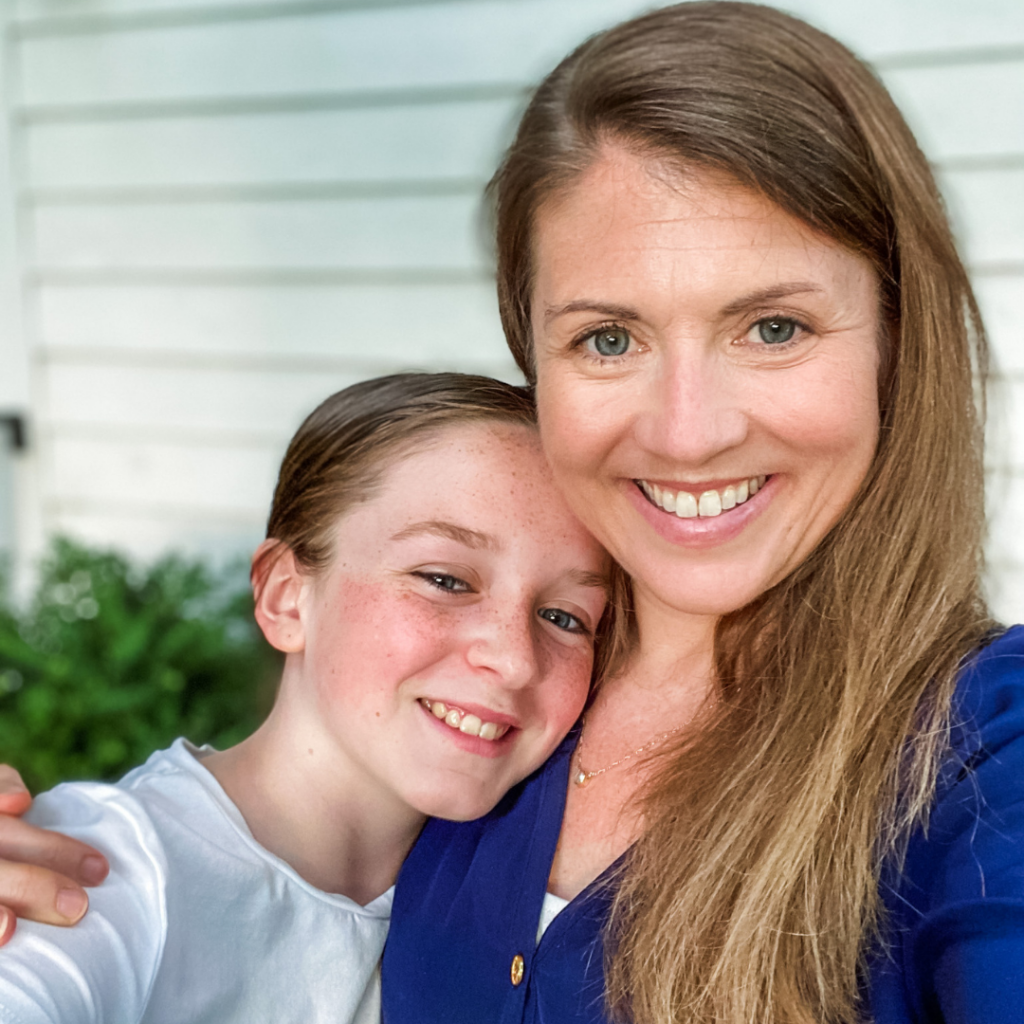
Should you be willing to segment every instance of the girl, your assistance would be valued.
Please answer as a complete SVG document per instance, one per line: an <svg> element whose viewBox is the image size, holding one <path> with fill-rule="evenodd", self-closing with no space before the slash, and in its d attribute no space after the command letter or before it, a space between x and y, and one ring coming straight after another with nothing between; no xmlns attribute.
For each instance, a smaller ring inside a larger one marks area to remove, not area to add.
<svg viewBox="0 0 1024 1024"><path fill-rule="evenodd" d="M269 641L286 655L278 699L266 723L242 744L221 753L180 740L115 785L70 783L38 798L29 819L103 848L112 868L81 927L71 930L23 923L0 960L0 1022L246 1021L280 1019L369 1022L380 1015L376 968L387 931L394 876L428 815L477 818L547 758L579 715L590 684L594 638L606 604L607 559L555 492L539 447L528 393L486 378L443 374L394 376L357 385L326 400L299 429L283 461L265 540L252 559L257 621Z"/></svg>

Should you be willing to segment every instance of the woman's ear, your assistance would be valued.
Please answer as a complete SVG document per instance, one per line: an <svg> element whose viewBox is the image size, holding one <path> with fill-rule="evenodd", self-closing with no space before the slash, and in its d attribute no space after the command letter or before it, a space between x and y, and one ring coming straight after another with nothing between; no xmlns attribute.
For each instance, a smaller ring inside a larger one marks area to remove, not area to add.
<svg viewBox="0 0 1024 1024"><path fill-rule="evenodd" d="M275 539L267 539L257 548L252 561L252 574L255 602L255 618L268 642L278 650L287 653L300 653L305 648L305 634L301 611L302 594L309 577L301 570L290 547Z"/></svg>

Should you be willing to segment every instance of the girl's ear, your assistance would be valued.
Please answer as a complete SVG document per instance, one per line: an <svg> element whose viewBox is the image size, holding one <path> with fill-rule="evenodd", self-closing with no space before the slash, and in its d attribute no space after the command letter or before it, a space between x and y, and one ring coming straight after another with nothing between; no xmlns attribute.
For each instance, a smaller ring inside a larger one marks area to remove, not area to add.
<svg viewBox="0 0 1024 1024"><path fill-rule="evenodd" d="M283 653L299 653L305 648L305 634L301 611L301 602L304 586L309 580L300 568L290 547L277 540L268 539L261 544L253 556L253 579L255 595L255 618L268 642Z"/></svg>

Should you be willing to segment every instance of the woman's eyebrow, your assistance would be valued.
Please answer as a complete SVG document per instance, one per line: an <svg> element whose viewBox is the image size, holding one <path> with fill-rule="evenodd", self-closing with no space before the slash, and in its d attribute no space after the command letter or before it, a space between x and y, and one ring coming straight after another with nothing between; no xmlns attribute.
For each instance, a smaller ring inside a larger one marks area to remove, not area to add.
<svg viewBox="0 0 1024 1024"><path fill-rule="evenodd" d="M474 549L499 550L500 542L492 535L464 527L450 521L438 520L428 520L409 525L392 536L391 540L398 541L425 534L437 536L454 541Z"/></svg>
<svg viewBox="0 0 1024 1024"><path fill-rule="evenodd" d="M761 305L794 295L806 293L820 293L825 290L819 285L812 282L793 282L776 285L747 294L723 307L721 311L722 315L734 315L744 312L753 306Z"/></svg>
<svg viewBox="0 0 1024 1024"><path fill-rule="evenodd" d="M638 312L632 308L599 302L595 300L583 299L573 301L560 306L548 307L544 313L544 322L547 323L565 314L577 312L587 312L596 313L619 320L636 320L640 318Z"/></svg>

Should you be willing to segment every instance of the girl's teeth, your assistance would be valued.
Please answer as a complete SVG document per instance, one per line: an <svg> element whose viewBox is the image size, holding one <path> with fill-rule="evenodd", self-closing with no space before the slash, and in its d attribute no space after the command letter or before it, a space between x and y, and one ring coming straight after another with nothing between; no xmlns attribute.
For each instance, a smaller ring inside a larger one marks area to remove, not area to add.
<svg viewBox="0 0 1024 1024"><path fill-rule="evenodd" d="M460 732L475 736L479 735L483 722L478 716L468 714L463 717L459 726Z"/></svg>
<svg viewBox="0 0 1024 1024"><path fill-rule="evenodd" d="M765 484L767 478L764 474L740 481L737 485L729 485L721 491L709 490L700 494L699 498L686 491L673 492L666 488L640 481L644 493L659 507L681 518L691 518L699 516L703 518L715 517L742 504L757 493Z"/></svg>
<svg viewBox="0 0 1024 1024"><path fill-rule="evenodd" d="M465 734L479 737L485 740L492 741L499 739L508 731L508 726L500 725L493 722L485 722L476 715L465 713L458 709L449 707L440 701L433 701L423 698L419 702L437 718L444 721L448 726Z"/></svg>

